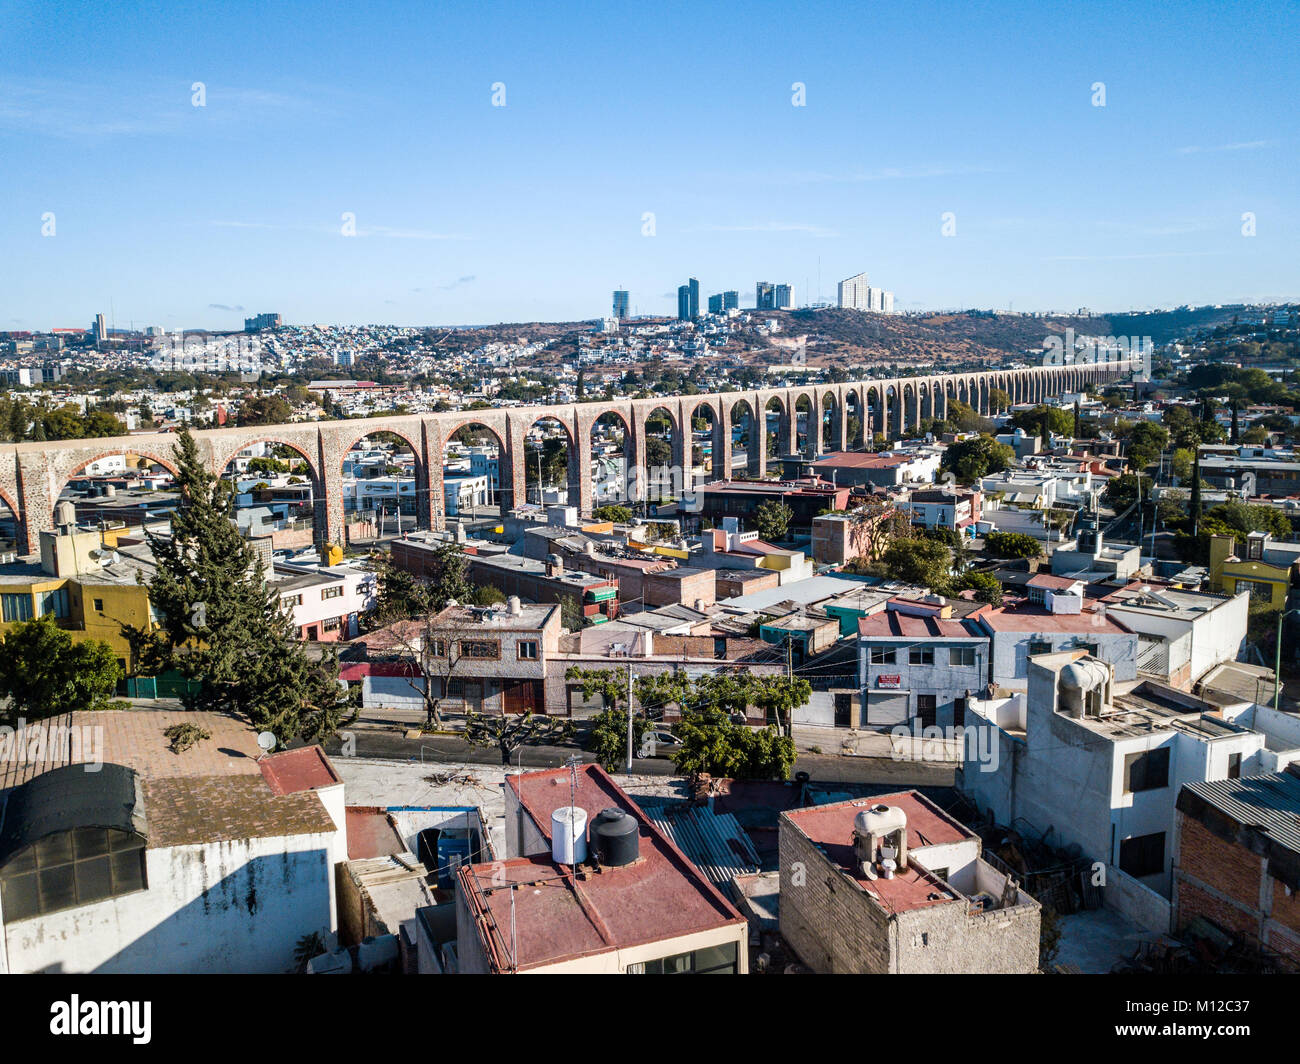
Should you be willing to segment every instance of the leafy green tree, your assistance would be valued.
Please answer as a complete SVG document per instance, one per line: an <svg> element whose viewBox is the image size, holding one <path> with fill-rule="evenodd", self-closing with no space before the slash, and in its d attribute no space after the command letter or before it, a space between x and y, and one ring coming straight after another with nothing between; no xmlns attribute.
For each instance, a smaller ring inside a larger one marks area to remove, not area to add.
<svg viewBox="0 0 1300 1064"><path fill-rule="evenodd" d="M1169 443L1169 432L1161 425L1148 421L1141 421L1134 426L1128 436L1127 456L1131 469L1140 470L1155 460Z"/></svg>
<svg viewBox="0 0 1300 1064"><path fill-rule="evenodd" d="M1028 410L1018 411L1011 416L1011 423L1014 427L1023 429L1026 433L1041 434L1047 430L1061 436L1072 436L1074 421L1072 412L1062 408L1040 404Z"/></svg>
<svg viewBox="0 0 1300 1064"><path fill-rule="evenodd" d="M627 506L610 504L597 507L593 512L593 518L598 521L606 521L621 524L625 524L631 522L633 518L632 510Z"/></svg>
<svg viewBox="0 0 1300 1064"><path fill-rule="evenodd" d="M1151 498L1152 480L1144 475L1128 473L1111 478L1103 493L1103 497L1109 505L1117 511L1122 511L1127 509L1138 501L1140 488L1140 498L1145 501Z"/></svg>
<svg viewBox="0 0 1300 1064"><path fill-rule="evenodd" d="M592 669L572 666L567 669L565 677L569 682L580 684L584 700L589 700L593 697L599 695L605 710L616 710L621 702L626 703L627 695L627 680L613 669Z"/></svg>
<svg viewBox="0 0 1300 1064"><path fill-rule="evenodd" d="M58 626L50 615L17 624L0 637L0 696L8 700L8 705L0 704L0 724L16 727L19 719L36 720L77 711L95 711L113 707L112 697L121 674L114 651L106 642L90 639L74 643L70 635Z"/></svg>
<svg viewBox="0 0 1300 1064"><path fill-rule="evenodd" d="M409 572L394 565L389 554L383 553L372 563L377 579L376 602L367 620L371 627L383 626L401 620L414 618L431 612L430 587Z"/></svg>
<svg viewBox="0 0 1300 1064"><path fill-rule="evenodd" d="M1010 394L1004 390L999 388L992 388L989 393L989 406L992 411L996 413L1000 413L1009 409L1012 404Z"/></svg>
<svg viewBox="0 0 1300 1064"><path fill-rule="evenodd" d="M1186 448L1178 448L1172 453L1171 466L1173 474L1181 482L1191 478L1196 458L1196 451Z"/></svg>
<svg viewBox="0 0 1300 1064"><path fill-rule="evenodd" d="M199 681L198 692L184 696L187 709L242 714L258 730L270 730L282 744L296 737L315 742L335 732L346 704L339 691L337 654L328 646L316 661L294 637L289 612L283 608L279 593L266 584L262 559L240 535L232 519L232 500L228 487L205 469L192 434L182 431L175 448L178 487L183 503L172 515L170 537L148 534L157 567L149 586L150 602L160 619L156 629L146 635L134 630L128 634L134 644L149 643L148 658L177 669L185 678Z"/></svg>
<svg viewBox="0 0 1300 1064"><path fill-rule="evenodd" d="M995 531L987 534L984 540L986 553L995 558L1038 558L1043 552L1041 543L1033 536L1025 533Z"/></svg>
<svg viewBox="0 0 1300 1064"><path fill-rule="evenodd" d="M930 588L940 593L948 589L952 573L952 550L942 542L924 537L894 539L883 553L881 563L893 578L909 583Z"/></svg>
<svg viewBox="0 0 1300 1064"><path fill-rule="evenodd" d="M970 483L980 478L1000 472L1011 467L1015 461L1015 454L1012 448L995 440L990 436L982 435L974 438L959 441L948 446L945 450L941 464L941 471L950 472L961 482Z"/></svg>
<svg viewBox="0 0 1300 1064"><path fill-rule="evenodd" d="M737 779L786 780L797 756L793 740L780 734L774 727L755 729L733 723L727 713L719 708L684 713L675 731L684 744L673 760L677 772L684 775L707 773L713 776Z"/></svg>
<svg viewBox="0 0 1300 1064"><path fill-rule="evenodd" d="M238 422L241 426L254 426L287 423L292 416L292 408L285 399L277 395L256 395L241 403L237 418Z"/></svg>
<svg viewBox="0 0 1300 1064"><path fill-rule="evenodd" d="M972 571L964 574L960 579L955 590L974 590L976 600L997 607L1002 605L1004 593L1003 585L990 573Z"/></svg>
<svg viewBox="0 0 1300 1064"><path fill-rule="evenodd" d="M788 531L790 522L793 517L793 510L783 502L775 499L769 499L760 503L755 512L755 524L761 538L769 542L779 541L785 537Z"/></svg>
<svg viewBox="0 0 1300 1064"><path fill-rule="evenodd" d="M594 754L601 765L609 771L614 771L626 762L628 715L625 709L606 709L594 718L588 737L587 750ZM652 726L646 715L634 714L632 720L634 753L640 750L645 732Z"/></svg>

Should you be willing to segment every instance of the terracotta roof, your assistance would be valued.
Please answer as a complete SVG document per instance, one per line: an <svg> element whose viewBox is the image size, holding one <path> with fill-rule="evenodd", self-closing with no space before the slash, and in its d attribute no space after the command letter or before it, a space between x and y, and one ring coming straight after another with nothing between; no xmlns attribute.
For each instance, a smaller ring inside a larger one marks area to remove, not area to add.
<svg viewBox="0 0 1300 1064"><path fill-rule="evenodd" d="M314 792L308 791L280 796L274 795L260 776L233 778L215 776L145 780L144 787L149 849L257 838L333 833L336 826Z"/></svg>

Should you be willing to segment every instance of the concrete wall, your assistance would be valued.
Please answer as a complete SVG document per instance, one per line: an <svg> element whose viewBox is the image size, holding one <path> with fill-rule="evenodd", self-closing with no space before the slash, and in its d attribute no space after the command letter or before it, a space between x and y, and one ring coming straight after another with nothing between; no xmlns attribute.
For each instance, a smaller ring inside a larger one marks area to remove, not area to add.
<svg viewBox="0 0 1300 1064"><path fill-rule="evenodd" d="M967 974L1031 973L1037 970L1041 910L1035 901L1009 909L972 915L965 898L891 915L827 859L783 814L779 822L780 880L780 932L805 965L822 974L962 973Z"/></svg>
<svg viewBox="0 0 1300 1064"><path fill-rule="evenodd" d="M329 860L336 840L331 834L298 835L146 850L148 889L97 903L10 923L3 928L10 972L145 973L229 974L286 972L294 968L293 949L303 935L333 931L334 872Z"/></svg>

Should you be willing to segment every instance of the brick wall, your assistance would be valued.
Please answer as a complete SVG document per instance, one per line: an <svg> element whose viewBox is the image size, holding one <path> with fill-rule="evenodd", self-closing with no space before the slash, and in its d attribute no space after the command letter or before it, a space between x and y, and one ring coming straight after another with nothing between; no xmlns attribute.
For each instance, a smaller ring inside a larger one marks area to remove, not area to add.
<svg viewBox="0 0 1300 1064"><path fill-rule="evenodd" d="M964 899L903 912L891 918L857 884L831 865L818 849L782 814L779 823L780 887L780 933L803 962L819 973L891 974L896 973L1031 973L1037 971L1041 912L1037 904L971 915Z"/></svg>

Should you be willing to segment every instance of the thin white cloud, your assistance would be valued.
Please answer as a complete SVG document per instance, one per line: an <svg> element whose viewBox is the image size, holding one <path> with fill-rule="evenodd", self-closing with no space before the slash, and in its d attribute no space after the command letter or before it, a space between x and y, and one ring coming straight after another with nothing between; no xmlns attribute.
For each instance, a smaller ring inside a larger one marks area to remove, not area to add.
<svg viewBox="0 0 1300 1064"><path fill-rule="evenodd" d="M1272 142L1267 140L1258 140L1246 142L1238 142L1214 146L1188 146L1178 149L1178 154L1185 154L1228 152L1255 150L1270 146Z"/></svg>

